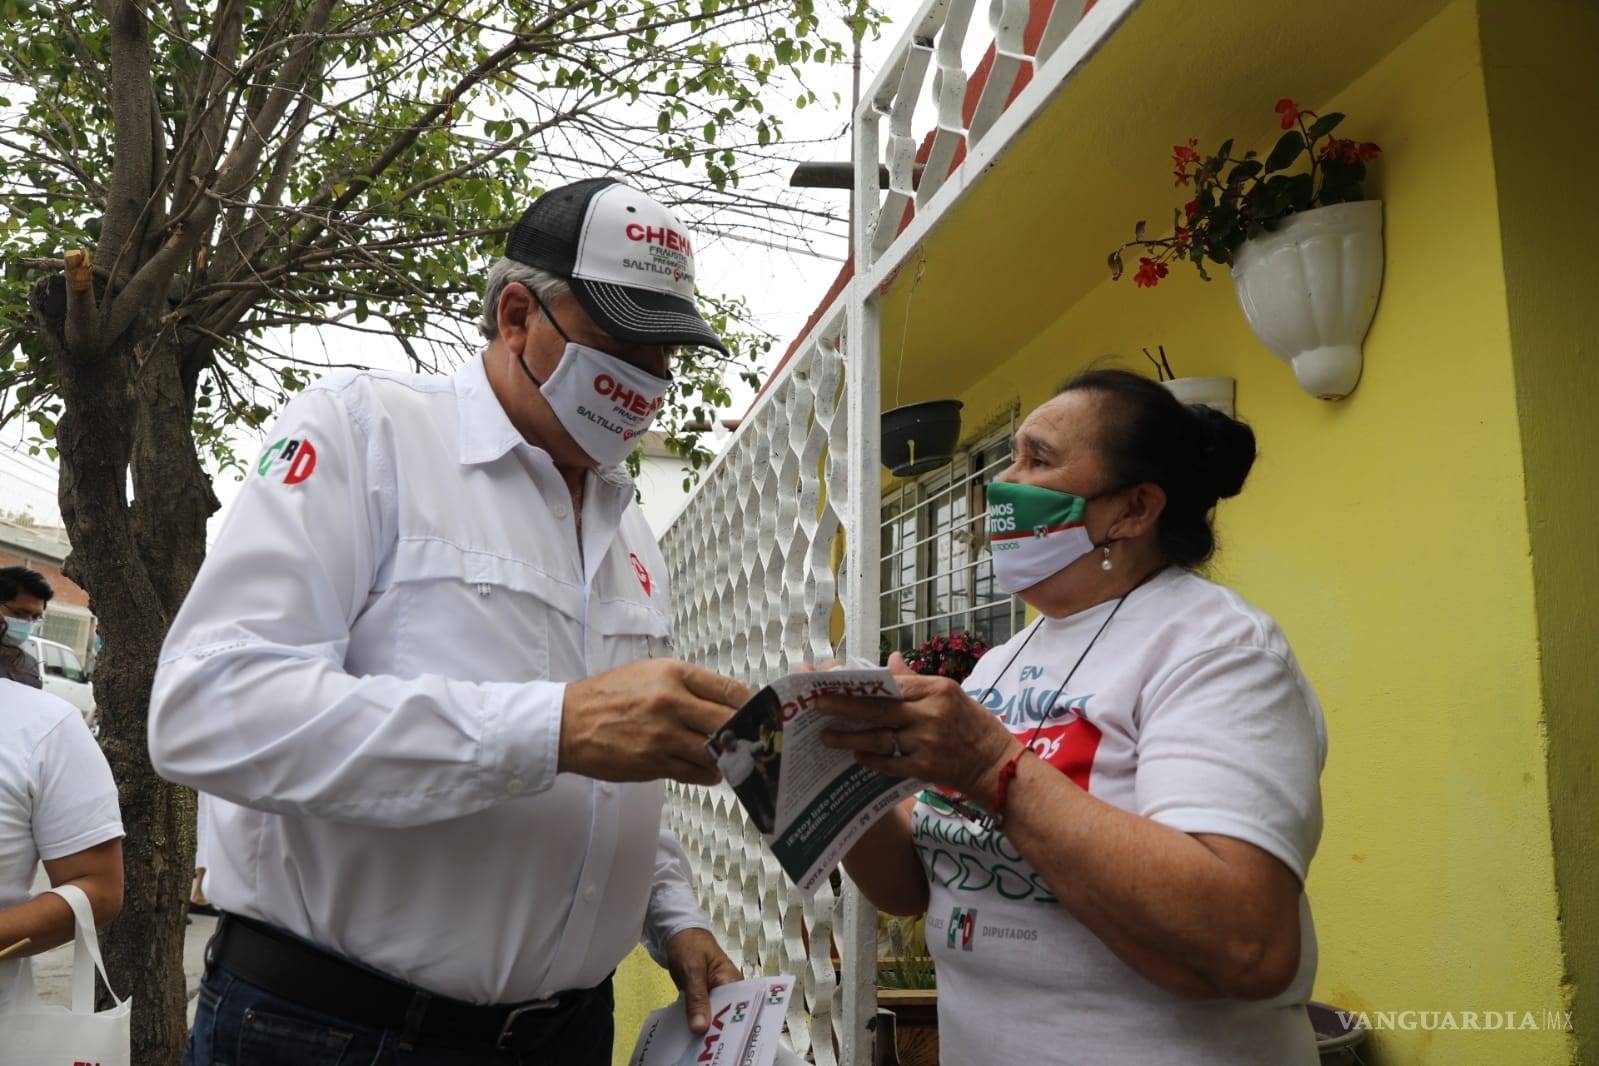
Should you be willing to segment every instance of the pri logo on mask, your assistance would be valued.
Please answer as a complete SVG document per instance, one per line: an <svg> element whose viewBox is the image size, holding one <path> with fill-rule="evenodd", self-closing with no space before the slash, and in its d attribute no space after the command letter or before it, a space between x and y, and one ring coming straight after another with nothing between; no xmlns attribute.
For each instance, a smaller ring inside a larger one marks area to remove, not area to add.
<svg viewBox="0 0 1599 1066"><path fill-rule="evenodd" d="M257 474L290 485L299 484L309 478L316 468L317 453L309 438L281 438L273 443L264 451L257 464Z"/></svg>

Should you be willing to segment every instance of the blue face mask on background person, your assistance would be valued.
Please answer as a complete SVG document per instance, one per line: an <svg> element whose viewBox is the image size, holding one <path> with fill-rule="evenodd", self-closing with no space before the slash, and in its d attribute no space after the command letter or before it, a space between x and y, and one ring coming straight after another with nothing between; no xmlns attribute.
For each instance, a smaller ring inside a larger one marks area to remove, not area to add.
<svg viewBox="0 0 1599 1066"><path fill-rule="evenodd" d="M20 647L32 634L34 623L28 620L6 617L5 622L5 629L4 634L6 642Z"/></svg>

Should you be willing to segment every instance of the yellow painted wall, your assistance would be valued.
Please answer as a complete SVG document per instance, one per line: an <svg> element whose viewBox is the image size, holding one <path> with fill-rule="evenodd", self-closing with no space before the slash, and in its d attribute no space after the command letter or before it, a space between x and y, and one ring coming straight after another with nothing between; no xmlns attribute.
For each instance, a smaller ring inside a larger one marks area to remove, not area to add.
<svg viewBox="0 0 1599 1066"><path fill-rule="evenodd" d="M1594 479L1553 461L1561 434L1529 432L1527 462L1517 414L1572 378L1556 356L1512 364L1512 326L1524 328L1500 250L1500 208L1476 3L1456 0L1328 99L1300 103L1347 113L1345 133L1383 145L1368 191L1386 202L1387 275L1358 391L1337 405L1311 399L1250 332L1224 277L1208 285L1181 269L1152 293L1109 281L1062 293L1063 258L1100 262L1140 214L1162 219L1179 194L1131 209L1081 209L1081 246L1032 248L1025 226L996 234L993 221L1016 203L984 203L980 187L928 243L928 280L947 279L938 300L916 296L908 377L922 385L909 403L954 380L971 424L1016 399L1028 411L1075 369L1110 352L1138 368L1140 347L1163 344L1180 374L1236 376L1239 414L1255 426L1262 452L1245 494L1220 508L1223 550L1213 574L1279 618L1325 705L1332 749L1323 779L1327 827L1308 883L1322 947L1317 996L1355 1010L1557 1010L1566 1006L1548 796L1592 776L1594 715L1577 703L1590 661L1560 677L1540 677L1539 648L1590 630L1548 631L1581 611L1576 591L1540 615L1530 556L1536 540L1570 563L1592 538L1592 514L1577 531L1529 533L1528 521L1564 520L1578 504L1559 495ZM1573 1035L1555 1031L1481 1032L1378 1032L1364 1061L1376 1064L1546 1064L1572 1061ZM1010 354L936 339L972 336L990 307L1053 304L1057 317ZM1064 137L1016 153L1041 205L1072 194L1051 182L1079 165L1080 142ZM986 292L974 247L1038 259L1022 291ZM1270 109L1278 94L1298 94L1291 69L1259 88L1260 110L1219 132L1257 132L1263 149L1277 136ZM891 382L908 270L884 299L884 380ZM1570 695L1559 725L1578 753L1546 760L1541 707ZM1184 97L1201 132L1217 125L1199 95ZM1544 274L1544 245L1506 251ZM1570 425L1594 390L1589 364L1586 390L1568 398ZM1580 567L1551 566L1548 581L1568 580ZM1582 283L1592 323L1592 270ZM1594 872L1585 864L1569 871L1584 885ZM1504 18L1522 5L1504 0Z"/></svg>
<svg viewBox="0 0 1599 1066"><path fill-rule="evenodd" d="M613 1049L613 1066L626 1066L641 1027L650 1013L677 999L679 994L667 972L653 961L641 945L619 966L614 978L615 1002L615 1041Z"/></svg>
<svg viewBox="0 0 1599 1066"><path fill-rule="evenodd" d="M1481 31L1498 185L1517 400L1520 410L1548 758L1552 835L1567 968L1583 1062L1599 1063L1599 851L1596 847L1596 774L1599 768L1599 631L1599 566L1595 553L1599 490L1599 310L1592 250L1599 246L1599 217L1591 206L1599 170L1599 140L1593 136L1599 111L1599 8L1590 3L1489 0L1481 5Z"/></svg>

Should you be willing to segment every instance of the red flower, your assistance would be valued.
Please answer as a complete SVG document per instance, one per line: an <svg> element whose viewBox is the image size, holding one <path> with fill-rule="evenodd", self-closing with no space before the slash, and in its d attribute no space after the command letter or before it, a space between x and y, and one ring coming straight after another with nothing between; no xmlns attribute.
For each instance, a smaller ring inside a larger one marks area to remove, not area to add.
<svg viewBox="0 0 1599 1066"><path fill-rule="evenodd" d="M1157 262L1150 258L1144 256L1140 261L1139 269L1134 280L1137 287L1154 287L1160 279L1166 277L1169 272L1166 264Z"/></svg>
<svg viewBox="0 0 1599 1066"><path fill-rule="evenodd" d="M1192 176L1189 172L1188 166L1200 163L1200 156L1196 149L1197 139L1190 138L1187 145L1173 145L1173 154L1175 185L1186 185Z"/></svg>
<svg viewBox="0 0 1599 1066"><path fill-rule="evenodd" d="M1178 245L1187 245L1192 237L1189 228L1178 226L1174 238Z"/></svg>
<svg viewBox="0 0 1599 1066"><path fill-rule="evenodd" d="M1191 220L1198 211L1198 206L1197 201L1190 201L1184 205L1185 217Z"/></svg>
<svg viewBox="0 0 1599 1066"><path fill-rule="evenodd" d="M1352 164L1370 161L1380 155L1381 151L1379 146L1371 142L1357 142L1330 137L1320 152L1322 158L1335 160L1347 164Z"/></svg>
<svg viewBox="0 0 1599 1066"><path fill-rule="evenodd" d="M1281 129L1286 130L1291 129L1298 121L1300 110L1291 98L1282 98L1275 104L1275 109L1281 116Z"/></svg>

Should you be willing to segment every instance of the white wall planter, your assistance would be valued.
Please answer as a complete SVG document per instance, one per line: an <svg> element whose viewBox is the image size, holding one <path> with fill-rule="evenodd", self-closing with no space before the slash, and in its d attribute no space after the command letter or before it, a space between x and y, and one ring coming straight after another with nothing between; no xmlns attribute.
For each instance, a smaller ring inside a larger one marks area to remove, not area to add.
<svg viewBox="0 0 1599 1066"><path fill-rule="evenodd" d="M1235 416L1235 379L1228 377L1185 377L1168 380L1161 383L1184 404L1201 404L1212 407L1231 417Z"/></svg>
<svg viewBox="0 0 1599 1066"><path fill-rule="evenodd" d="M1375 311L1383 276L1382 204L1376 200L1332 205L1289 216L1275 231L1243 243L1231 269L1241 307L1254 332L1271 351L1291 364L1298 382L1308 393L1323 399L1342 399L1354 389L1362 372L1361 346Z"/></svg>

